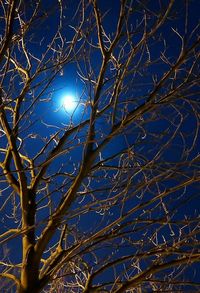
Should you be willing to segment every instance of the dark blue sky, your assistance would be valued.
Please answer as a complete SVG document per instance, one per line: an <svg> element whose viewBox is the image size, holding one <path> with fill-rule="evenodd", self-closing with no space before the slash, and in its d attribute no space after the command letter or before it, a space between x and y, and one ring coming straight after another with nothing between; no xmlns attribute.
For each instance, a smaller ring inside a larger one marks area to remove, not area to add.
<svg viewBox="0 0 200 293"><path fill-rule="evenodd" d="M170 13L162 25L151 35L151 30L162 17L169 1L126 1L125 13L130 13L129 18L124 20L121 36L106 64L103 76L101 70L103 62L91 1L85 2L85 14L83 18L80 1L63 1L62 28L57 32L60 21L60 11L57 1L42 2L38 15L24 36L27 53L31 61L30 75L32 79L22 100L20 111L21 119L16 123L19 127L16 141L30 188L34 177L38 174L44 165L49 163L49 154L54 151L66 133L70 133L58 153L49 165L36 190L36 236L40 237L47 221L71 191L78 177L94 153L97 154L81 182L61 221L62 225L67 223L68 237L64 242L65 250L77 246L70 261L79 260L81 269L85 261L91 273L96 271L93 284L111 282L106 286L110 293L116 274L123 285L128 277L132 277L152 266L174 261L188 253L197 253L199 237L197 227L200 207L198 178L199 174L199 88L199 43L192 51L191 47L198 40L199 1L175 1ZM24 88L25 80L22 73L16 67L12 58L27 69L29 65L21 43L11 42L9 68L4 79L3 74L6 67L5 60L2 64L0 77L6 118L14 136L16 131L13 127L14 108ZM19 198L6 180L1 169L2 205L0 214L2 219L1 232L20 226L21 211ZM97 1L102 18L103 41L107 51L114 38L120 9L120 1L104 1ZM199 265L195 263L183 269L181 265L172 279L177 282L184 280L198 282ZM3 244L1 254L8 248L10 260L17 263L21 261L21 237L16 236ZM4 161L8 150L8 138L4 133L2 123L0 142L1 147L0 160ZM35 6L34 1L24 4L21 20L28 22ZM72 111L61 105L64 96L71 94L77 102L77 107ZM152 276L163 281L174 272L170 267ZM48 250L44 256L49 256L52 248L60 236L60 230L57 230L47 246ZM15 179L19 181L19 174L12 158L9 166ZM14 28L15 38L20 33L20 20L16 18ZM147 282L143 282L142 289L146 292L152 292ZM101 267L110 262L116 262L116 266L112 265L101 271ZM190 290L190 287L180 285L179 290ZM117 263L122 257L128 257L123 263ZM169 288L159 284L156 290ZM87 141L92 128L92 141ZM102 84L100 89L98 82L102 74ZM92 149L87 158L88 144ZM126 62L134 51L130 64ZM143 41L144 31L149 37ZM82 240L84 244L80 249L78 245ZM98 103L93 104L98 94ZM76 40L73 48L72 38ZM75 278L71 273L69 280ZM26 155L30 160L22 159ZM165 249L171 252L165 255ZM95 122L91 119L96 114ZM81 33L75 37L79 29ZM12 109L6 108L5 103ZM161 82L163 77L168 76Z"/></svg>

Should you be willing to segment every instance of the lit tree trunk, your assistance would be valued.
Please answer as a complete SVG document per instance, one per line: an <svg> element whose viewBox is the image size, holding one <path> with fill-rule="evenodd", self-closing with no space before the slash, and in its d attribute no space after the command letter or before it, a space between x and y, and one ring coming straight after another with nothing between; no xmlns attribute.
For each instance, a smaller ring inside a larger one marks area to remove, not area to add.
<svg viewBox="0 0 200 293"><path fill-rule="evenodd" d="M26 198L28 200L22 200L22 204L24 204L23 217L23 223L22 227L25 232L22 239L23 251L23 257L21 275L21 286L19 289L19 293L26 292L39 292L39 263L37 260L34 247L35 245L35 226L34 228L35 222L35 196L29 189L27 193L22 195L22 198Z"/></svg>

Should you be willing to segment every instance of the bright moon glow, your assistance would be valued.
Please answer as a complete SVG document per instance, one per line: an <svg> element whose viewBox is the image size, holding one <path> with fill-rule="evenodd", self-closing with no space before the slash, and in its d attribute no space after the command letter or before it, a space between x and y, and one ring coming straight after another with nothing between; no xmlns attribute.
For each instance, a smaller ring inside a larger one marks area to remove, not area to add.
<svg viewBox="0 0 200 293"><path fill-rule="evenodd" d="M69 112L74 111L77 106L77 101L76 101L74 96L70 94L66 95L65 95L62 100L62 105L65 110Z"/></svg>

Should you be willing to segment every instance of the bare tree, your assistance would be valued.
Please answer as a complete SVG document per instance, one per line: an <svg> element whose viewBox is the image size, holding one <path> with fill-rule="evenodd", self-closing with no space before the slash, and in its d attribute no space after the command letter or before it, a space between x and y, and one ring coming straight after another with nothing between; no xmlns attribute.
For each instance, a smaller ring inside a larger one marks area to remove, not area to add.
<svg viewBox="0 0 200 293"><path fill-rule="evenodd" d="M198 196L199 166L198 140L199 132L199 26L193 14L197 9L197 1L146 1L116 0L111 6L111 1L84 0L80 1L27 1L10 0L1 2L0 11L1 42L0 51L0 147L1 253L0 289L4 292L173 292L199 291L199 285L195 274L200 259L198 235L199 231ZM70 112L67 107L59 106L60 88L69 82L71 74L76 84L76 108Z"/></svg>

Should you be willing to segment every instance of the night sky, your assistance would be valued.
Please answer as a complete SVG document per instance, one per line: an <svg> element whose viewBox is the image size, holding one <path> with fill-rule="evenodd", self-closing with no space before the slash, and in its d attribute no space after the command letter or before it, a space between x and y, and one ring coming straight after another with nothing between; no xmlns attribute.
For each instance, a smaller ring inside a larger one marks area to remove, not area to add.
<svg viewBox="0 0 200 293"><path fill-rule="evenodd" d="M199 48L199 1L175 1L166 19L156 27L171 1L125 1L125 15L120 36L107 60L102 55L92 1L42 1L32 19L37 4L35 1L24 1L16 15L8 47L0 63L1 117L5 117L11 131L10 136L14 138L23 167L21 171L17 170L12 151L8 169L3 165L9 152L9 140L2 120L0 126L0 216L1 220L0 233L17 228L19 232L0 237L1 272L8 272L20 277L20 267L8 267L4 263L20 264L22 260L22 210L20 198L6 176L7 172L12 174L14 182L20 183L20 172L25 173L28 189L33 192L36 206L35 226L35 243L39 239L52 216L78 184L71 201L62 216L55 218L60 223L47 245L42 257L46 260L58 245L61 233L65 231L63 246L69 255L52 278L54 283L46 286L47 292L55 285L63 292L109 292L130 292L126 286L144 272L142 282L133 288L145 292L198 292L200 271L199 262L199 215L200 211L199 188ZM102 24L101 29L104 48L108 52L116 33L122 0L97 1ZM0 283L0 292L17 292L12 282L1 278ZM187 263L167 267L163 264L173 263L185 256L189 257ZM84 291L87 272L94 273L89 289ZM33 191L34 181L45 165L45 171ZM5 35L5 22L0 17L0 37ZM20 98L19 116L15 122L16 106ZM155 269L154 273L148 272L148 268ZM2 4L0 14L4 15ZM104 60L106 65L102 70Z"/></svg>

